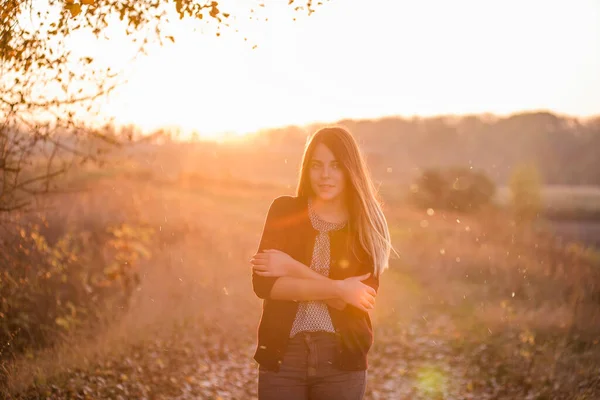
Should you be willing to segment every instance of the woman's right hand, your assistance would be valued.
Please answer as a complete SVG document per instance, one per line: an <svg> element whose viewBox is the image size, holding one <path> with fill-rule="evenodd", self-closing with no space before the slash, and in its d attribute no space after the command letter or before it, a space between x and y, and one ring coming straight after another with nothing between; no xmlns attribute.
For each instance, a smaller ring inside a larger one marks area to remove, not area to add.
<svg viewBox="0 0 600 400"><path fill-rule="evenodd" d="M376 292L373 288L363 283L362 281L368 278L371 274L369 273L364 275L351 277L336 282L338 286L339 296L345 302L358 308L363 311L367 312L374 307Z"/></svg>

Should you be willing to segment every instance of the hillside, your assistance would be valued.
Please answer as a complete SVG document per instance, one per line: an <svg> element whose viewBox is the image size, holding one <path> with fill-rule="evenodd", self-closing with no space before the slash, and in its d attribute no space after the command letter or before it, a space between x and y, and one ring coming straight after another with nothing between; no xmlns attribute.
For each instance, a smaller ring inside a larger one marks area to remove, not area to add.
<svg viewBox="0 0 600 400"><path fill-rule="evenodd" d="M513 168L521 163L535 162L546 185L600 185L600 117L584 121L543 112L512 115L508 117L477 116L403 119L397 116L375 120L344 120L337 123L349 128L364 147L372 172L378 180L388 183L407 184L424 168L434 166L463 165L482 170L499 186L505 185ZM303 127L293 126L257 132L241 139L222 142L172 142L158 151L149 144L134 150L138 162L174 173L181 171L220 178L233 177L255 182L275 182L293 185L306 137L321 125L312 125Z"/></svg>

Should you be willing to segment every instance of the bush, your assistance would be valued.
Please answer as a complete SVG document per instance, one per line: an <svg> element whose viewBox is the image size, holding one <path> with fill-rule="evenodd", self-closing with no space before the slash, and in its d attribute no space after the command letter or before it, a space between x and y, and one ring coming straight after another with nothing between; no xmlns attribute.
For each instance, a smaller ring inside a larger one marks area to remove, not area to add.
<svg viewBox="0 0 600 400"><path fill-rule="evenodd" d="M411 187L410 197L413 204L421 208L447 209L463 212L472 212L489 203L493 197L496 189L494 184L484 173L463 167L455 167L446 169L440 169L432 168L424 170L422 174Z"/></svg>
<svg viewBox="0 0 600 400"><path fill-rule="evenodd" d="M44 223L17 223L15 230L8 231L0 239L0 344L0 361L26 350L48 346L63 334L78 328L84 324L99 321L103 310L112 305L111 309L125 309L138 279L139 260L150 256L148 245L152 232L146 229L124 225L105 227L96 232L82 231L74 232L66 230L52 238L43 234Z"/></svg>

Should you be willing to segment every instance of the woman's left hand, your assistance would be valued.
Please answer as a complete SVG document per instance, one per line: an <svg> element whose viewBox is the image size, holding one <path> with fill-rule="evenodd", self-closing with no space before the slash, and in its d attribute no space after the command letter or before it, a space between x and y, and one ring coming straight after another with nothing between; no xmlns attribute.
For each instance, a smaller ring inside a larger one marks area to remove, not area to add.
<svg viewBox="0 0 600 400"><path fill-rule="evenodd" d="M291 256L281 251L273 249L267 249L262 252L255 254L250 261L253 266L253 270L258 276L272 277L291 276L291 271L294 260Z"/></svg>

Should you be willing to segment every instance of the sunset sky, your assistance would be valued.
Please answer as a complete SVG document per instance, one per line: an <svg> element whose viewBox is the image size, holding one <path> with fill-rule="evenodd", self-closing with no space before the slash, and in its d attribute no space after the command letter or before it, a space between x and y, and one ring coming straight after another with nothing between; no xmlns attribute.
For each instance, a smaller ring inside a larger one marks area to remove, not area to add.
<svg viewBox="0 0 600 400"><path fill-rule="evenodd" d="M241 33L226 32L218 38L212 33L192 33L181 23L172 27L176 43L164 48L153 48L149 56L128 67L129 82L113 95L104 111L123 123L135 123L147 130L163 126L179 126L185 131L197 130L201 135L212 136L226 131L242 133L268 127L362 117L484 113L508 114L515 111L543 109L576 116L600 115L600 0L507 0L497 1L455 0L451 1L331 0L310 17L293 12L286 1L267 1L260 15L269 16L269 22L237 23ZM123 46L112 44L108 54L116 59Z"/></svg>

